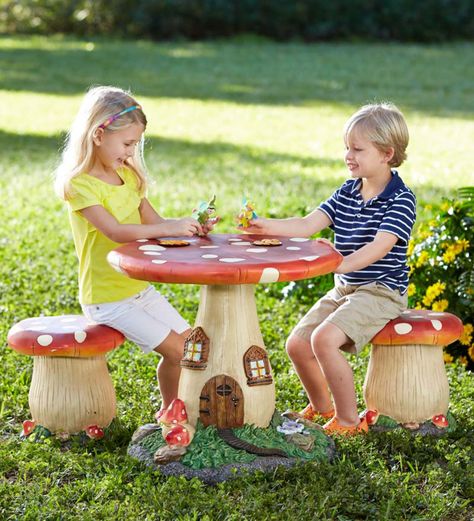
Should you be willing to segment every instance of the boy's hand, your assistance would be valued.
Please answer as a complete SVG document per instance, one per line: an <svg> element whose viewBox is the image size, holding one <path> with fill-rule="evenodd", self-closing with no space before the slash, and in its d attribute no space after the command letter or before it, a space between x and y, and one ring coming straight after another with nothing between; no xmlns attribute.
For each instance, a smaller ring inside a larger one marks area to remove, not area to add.
<svg viewBox="0 0 474 521"><path fill-rule="evenodd" d="M318 238L317 240L318 242L322 242L330 246L335 249L335 247L333 243L329 240L324 238Z"/></svg>
<svg viewBox="0 0 474 521"><path fill-rule="evenodd" d="M255 234L270 235L276 232L272 231L271 220L264 218L256 218L258 219L253 219L249 222L249 226L243 229L237 228L247 234Z"/></svg>

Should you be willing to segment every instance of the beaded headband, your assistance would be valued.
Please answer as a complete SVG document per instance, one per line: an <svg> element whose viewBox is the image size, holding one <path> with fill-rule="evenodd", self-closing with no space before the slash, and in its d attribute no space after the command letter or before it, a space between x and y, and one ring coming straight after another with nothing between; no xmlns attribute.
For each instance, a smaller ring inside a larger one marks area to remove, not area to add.
<svg viewBox="0 0 474 521"><path fill-rule="evenodd" d="M97 128L100 128L104 129L107 127L116 120L123 115L134 110L141 109L141 105L134 105L132 106L127 108L123 110L116 114L115 114L110 117L103 123Z"/></svg>

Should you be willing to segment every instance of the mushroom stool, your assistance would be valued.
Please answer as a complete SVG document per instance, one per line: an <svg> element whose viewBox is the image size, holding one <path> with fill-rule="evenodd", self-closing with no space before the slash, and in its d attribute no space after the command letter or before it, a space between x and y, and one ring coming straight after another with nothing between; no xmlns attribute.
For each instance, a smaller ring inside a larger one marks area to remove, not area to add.
<svg viewBox="0 0 474 521"><path fill-rule="evenodd" d="M460 338L463 328L461 320L453 314L436 312L425 310L407 310L399 317L389 322L372 340L372 348L364 385L364 396L367 408L366 418L370 426L375 424L381 414L412 430L420 428L420 424L430 420L439 428L449 427L446 417L449 403L449 388L443 360L443 347Z"/></svg>
<svg viewBox="0 0 474 521"><path fill-rule="evenodd" d="M109 327L88 322L86 318L80 315L65 315L61 316L31 318L23 320L12 327L8 335L8 345L21 354L32 355L34 359L32 380L29 395L29 403L32 419L23 422L23 434L27 436L38 426L44 427L47 433L55 433L63 437L84 431L92 438L100 438L104 435L103 428L107 427L115 416L116 410L116 400L114 387L108 371L105 354L125 341L121 333Z"/></svg>

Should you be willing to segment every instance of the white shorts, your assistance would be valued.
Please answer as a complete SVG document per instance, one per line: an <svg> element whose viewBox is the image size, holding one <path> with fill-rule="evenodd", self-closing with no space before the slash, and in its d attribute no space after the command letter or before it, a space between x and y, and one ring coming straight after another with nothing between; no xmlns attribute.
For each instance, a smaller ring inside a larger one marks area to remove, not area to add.
<svg viewBox="0 0 474 521"><path fill-rule="evenodd" d="M99 304L82 305L83 314L91 321L109 326L123 333L125 337L135 343L146 353L150 353L163 342L172 330L179 334L190 328L189 324L167 300L152 286L150 286L134 296L118 301Z"/></svg>

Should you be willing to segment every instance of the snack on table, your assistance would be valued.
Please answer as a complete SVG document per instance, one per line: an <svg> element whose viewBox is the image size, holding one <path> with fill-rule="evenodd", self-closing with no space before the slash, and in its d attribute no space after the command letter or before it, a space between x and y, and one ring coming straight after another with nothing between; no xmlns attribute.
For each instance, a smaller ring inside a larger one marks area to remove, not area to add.
<svg viewBox="0 0 474 521"><path fill-rule="evenodd" d="M250 226L250 221L257 218L258 216L254 210L255 206L253 202L249 201L244 197L242 201L242 206L237 217L238 227L242 228L246 228Z"/></svg>
<svg viewBox="0 0 474 521"><path fill-rule="evenodd" d="M210 220L216 219L216 208L215 204L216 196L214 195L212 199L208 202L201 202L197 208L193 210L191 217L197 220L201 225L205 225Z"/></svg>
<svg viewBox="0 0 474 521"><path fill-rule="evenodd" d="M252 244L258 246L278 246L282 245L282 244L281 240L268 238L269 239L262 239L253 241Z"/></svg>
<svg viewBox="0 0 474 521"><path fill-rule="evenodd" d="M158 244L162 246L173 247L181 247L190 245L190 242L184 240L164 239L158 239Z"/></svg>

